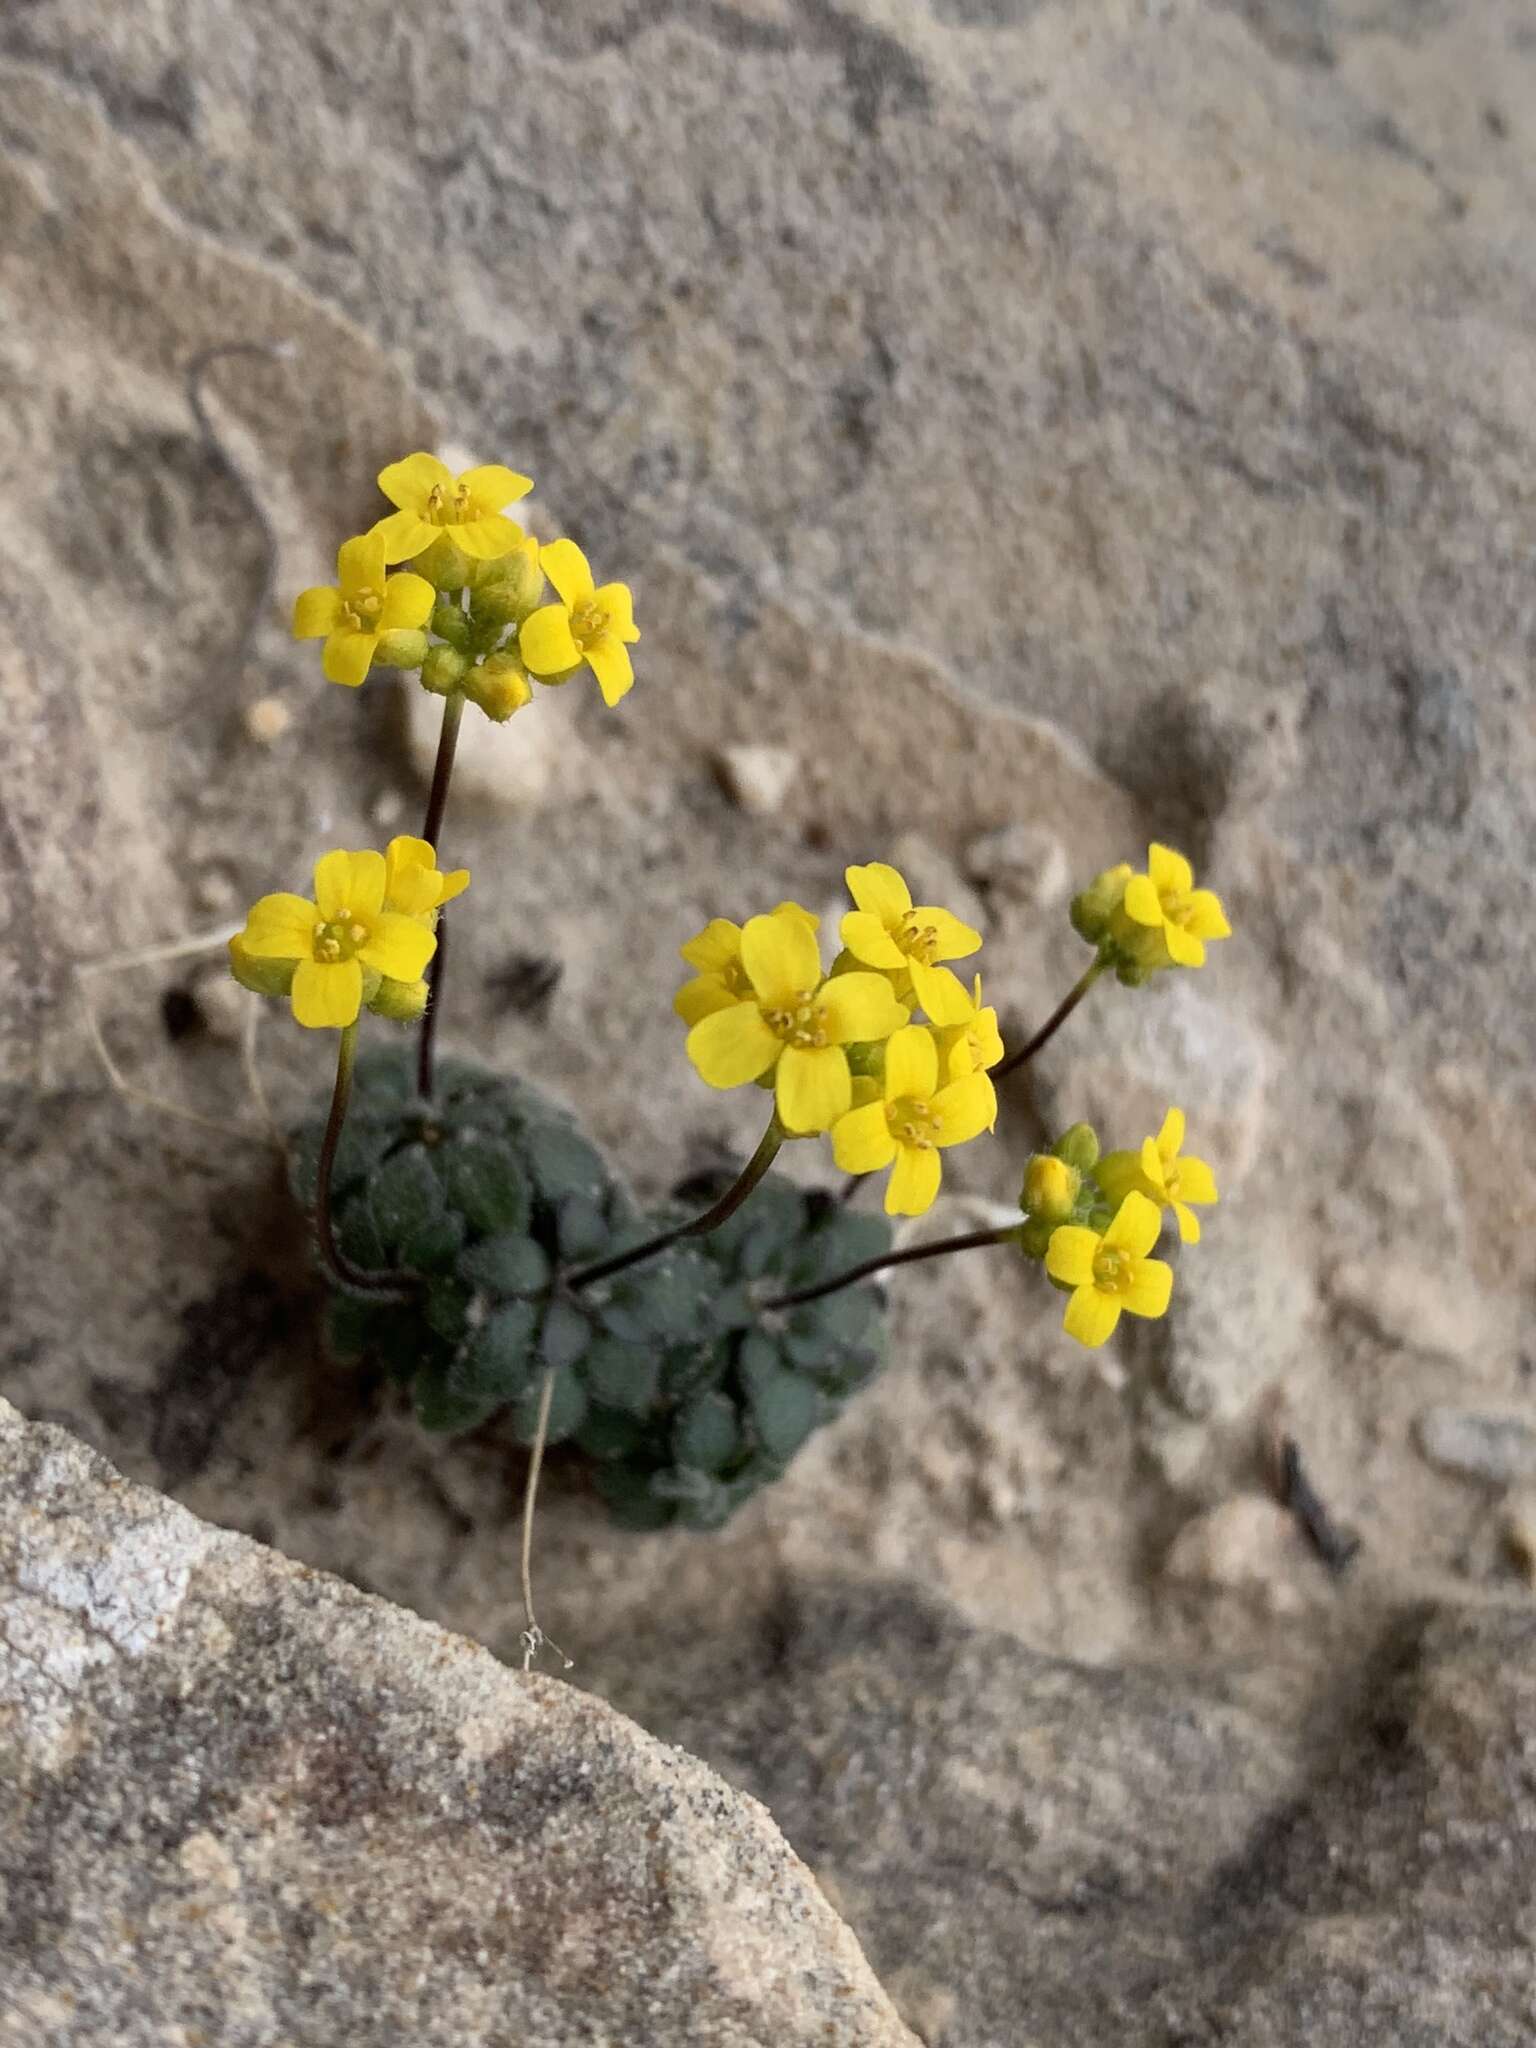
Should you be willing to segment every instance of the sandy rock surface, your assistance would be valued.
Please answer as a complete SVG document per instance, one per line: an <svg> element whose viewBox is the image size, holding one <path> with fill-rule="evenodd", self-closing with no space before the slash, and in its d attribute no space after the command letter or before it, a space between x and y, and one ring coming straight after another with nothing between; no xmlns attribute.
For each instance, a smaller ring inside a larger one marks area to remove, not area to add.
<svg viewBox="0 0 1536 2048"><path fill-rule="evenodd" d="M648 1193L753 1142L758 1105L696 1084L669 1009L677 943L710 915L837 898L844 863L899 852L921 891L980 909L987 987L1011 1035L1037 1024L1082 965L1062 886L1162 835L1184 846L1226 899L1237 932L1204 973L1141 995L1102 988L1007 1102L999 1140L956 1159L938 1231L1014 1194L1027 1147L1081 1114L1127 1143L1179 1101L1224 1193L1165 1323L1091 1360L1058 1335L1059 1301L1029 1276L977 1257L893 1288L893 1369L722 1536L633 1539L609 1531L579 1477L553 1460L539 1535L544 1616L587 1684L731 1770L736 1694L705 1659L685 1729L654 1682L678 1643L767 1628L835 1561L874 1603L916 1582L956 1631L1187 1687L1231 1684L1284 1754L1330 1730L1408 1602L1530 1599L1504 1496L1525 1465L1424 1451L1531 1433L1536 961L1522 902L1536 840L1533 638L1536 41L1521 0L1480 5L763 0L460 6L432 31L349 4L184 7L34 0L0 22L0 648L0 1119L4 1391L194 1509L514 1656L519 1454L494 1432L445 1446L319 1360L303 1253L226 1030L167 1030L199 960L153 960L91 981L107 1042L129 1081L210 1118L202 1131L111 1092L79 1020L77 966L224 933L258 892L300 883L320 846L376 842L418 819L422 742L389 684L336 691L285 637L285 601L376 508L372 474L405 447L455 444L535 474L537 516L637 590L640 683L617 714L568 689L495 736L522 764L470 763L444 849L477 877L457 938L448 1039L563 1092ZM1338 1578L1256 1500L1276 1424L1295 1432L1322 1497L1365 1547ZM270 1012L259 1058L279 1118L322 1085L315 1045ZM233 471L196 433L183 376L197 352L238 341L291 352L214 361L205 386ZM894 1872L933 1866L890 1836L889 1883L848 1884L847 1911L878 1961ZM952 2048L993 2039L937 1963L924 2027ZM869 1852L853 1825L816 1855L834 1883ZM724 762L792 760L743 805ZM1472 1621L1494 1676L1512 1623Z"/></svg>

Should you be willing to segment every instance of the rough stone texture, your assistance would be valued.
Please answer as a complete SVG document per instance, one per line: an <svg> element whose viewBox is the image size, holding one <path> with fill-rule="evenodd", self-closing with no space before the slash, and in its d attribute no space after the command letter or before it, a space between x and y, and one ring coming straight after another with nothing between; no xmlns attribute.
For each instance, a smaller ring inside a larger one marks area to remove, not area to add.
<svg viewBox="0 0 1536 2048"><path fill-rule="evenodd" d="M125 2048L331 2048L334 2043L537 2043L866 2044L911 2042L848 1933L760 1807L596 1701L551 1679L511 1674L476 1646L232 1536L125 1482L61 1431L29 1424L0 1403L0 1812L0 2040L22 2048L117 2041Z"/></svg>
<svg viewBox="0 0 1536 2048"><path fill-rule="evenodd" d="M496 736L527 768L498 804L494 747L467 774L446 849L478 878L458 933L448 1037L563 1090L648 1190L752 1141L756 1106L694 1085L669 1010L676 942L710 914L835 897L844 861L921 847L914 879L978 894L988 991L1011 1034L1038 1022L1081 966L1059 891L1159 834L1184 845L1227 898L1238 934L1201 977L1140 996L1103 988L1007 1102L998 1140L955 1159L940 1231L1009 1196L1045 1123L1093 1112L1122 1143L1179 1100L1225 1191L1166 1323L1087 1360L1059 1338L1057 1299L1000 1261L921 1269L893 1289L894 1368L762 1504L716 1540L615 1538L556 1459L539 1528L545 1615L585 1675L640 1712L655 1639L754 1627L832 1556L874 1592L912 1575L968 1625L1073 1658L1242 1675L1285 1741L1409 1596L1530 1595L1486 1479L1423 1458L1414 1422L1439 1407L1535 1422L1536 959L1518 915L1536 841L1532 546L1536 399L1536 46L1525 1L1071 0L574 0L560 9L465 0L431 28L340 0L235 7L30 0L0 21L0 601L16 628L0 662L8 760L0 801L0 1366L6 1391L192 1505L512 1654L518 1457L493 1433L443 1447L316 1358L301 1256L227 1042L165 1033L160 1003L197 965L160 960L93 983L111 1047L135 1084L256 1134L237 1144L125 1104L104 1087L72 1005L75 964L221 930L257 892L299 881L319 846L364 843L415 822L421 758L391 689L327 690L272 601L243 646L265 559L253 506L192 431L181 368L210 342L280 339L296 357L217 364L209 403L276 536L278 599L315 578L374 504L371 474L405 446L454 442L536 474L542 514L637 588L642 680L616 716L569 690ZM1287 1626L1250 1584L1167 1570L1181 1530L1227 1531L1260 1480L1254 1451L1283 1413L1325 1498L1366 1547L1343 1581L1283 1559ZM739 747L775 748L801 765L776 811L741 812L715 766ZM270 1017L262 1069L284 1116L320 1085L315 1045ZM966 2038L970 1985L930 1985L923 2024ZM268 745L248 734L256 702L292 714Z"/></svg>

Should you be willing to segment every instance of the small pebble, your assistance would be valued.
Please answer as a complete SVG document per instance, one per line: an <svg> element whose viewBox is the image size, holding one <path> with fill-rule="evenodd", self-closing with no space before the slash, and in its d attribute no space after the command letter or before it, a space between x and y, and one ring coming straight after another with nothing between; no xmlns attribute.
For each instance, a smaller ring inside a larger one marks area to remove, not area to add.
<svg viewBox="0 0 1536 2048"><path fill-rule="evenodd" d="M778 813L801 770L797 757L789 749L768 745L747 744L724 748L716 758L716 769L723 788L740 809L754 815L764 816Z"/></svg>
<svg viewBox="0 0 1536 2048"><path fill-rule="evenodd" d="M1515 1411L1482 1411L1440 1405L1422 1412L1415 1425L1419 1450L1432 1463L1451 1472L1499 1484L1536 1480L1536 1418Z"/></svg>
<svg viewBox="0 0 1536 2048"><path fill-rule="evenodd" d="M1511 1495L1504 1504L1501 1528L1501 1539L1506 1554L1529 1585L1536 1589L1536 1491L1528 1489Z"/></svg>
<svg viewBox="0 0 1536 2048"><path fill-rule="evenodd" d="M276 697L265 697L248 704L244 714L244 725L249 738L260 745L270 746L276 743L288 730L292 723L292 712Z"/></svg>
<svg viewBox="0 0 1536 2048"><path fill-rule="evenodd" d="M1290 1515L1272 1499L1258 1494L1241 1494L1192 1519L1180 1530L1166 1557L1163 1570L1168 1579L1218 1592L1237 1592L1258 1596L1271 1613L1295 1613L1304 1603L1293 1577L1300 1551Z"/></svg>

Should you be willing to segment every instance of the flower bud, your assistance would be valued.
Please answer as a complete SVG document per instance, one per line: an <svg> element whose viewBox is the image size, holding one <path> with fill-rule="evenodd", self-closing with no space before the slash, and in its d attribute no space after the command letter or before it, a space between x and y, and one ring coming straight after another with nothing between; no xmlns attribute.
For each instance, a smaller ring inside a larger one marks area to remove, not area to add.
<svg viewBox="0 0 1536 2048"><path fill-rule="evenodd" d="M1098 1161L1100 1152L1099 1143L1093 1127L1085 1122L1078 1122L1068 1128L1051 1148L1056 1157L1072 1166L1082 1175L1092 1172Z"/></svg>
<svg viewBox="0 0 1536 2048"><path fill-rule="evenodd" d="M392 629L380 635L374 655L375 664L402 669L418 669L429 651L430 643L426 634L420 630L404 629Z"/></svg>
<svg viewBox="0 0 1536 2048"><path fill-rule="evenodd" d="M459 591L472 579L473 564L446 530L409 564L410 568L428 580L440 591Z"/></svg>
<svg viewBox="0 0 1536 2048"><path fill-rule="evenodd" d="M400 1023L414 1023L424 1014L429 1000L429 986L424 978L411 983L383 977L368 1003L369 1009L375 1014Z"/></svg>
<svg viewBox="0 0 1536 2048"><path fill-rule="evenodd" d="M471 638L471 627L468 618L457 604L445 599L435 605L429 621L430 630L439 638L461 652L467 651Z"/></svg>
<svg viewBox="0 0 1536 2048"><path fill-rule="evenodd" d="M495 723L505 722L532 699L532 687L518 657L509 653L490 655L484 663L469 670L462 681L465 694Z"/></svg>
<svg viewBox="0 0 1536 2048"><path fill-rule="evenodd" d="M261 995L286 997L290 992L297 961L256 957L246 952L242 934L237 933L228 942L229 965L233 978L243 987Z"/></svg>
<svg viewBox="0 0 1536 2048"><path fill-rule="evenodd" d="M1028 1161L1019 1205L1034 1220L1055 1225L1067 1222L1072 1216L1081 1184L1081 1176L1076 1167L1052 1153L1034 1154Z"/></svg>
<svg viewBox="0 0 1536 2048"><path fill-rule="evenodd" d="M534 536L528 536L509 554L483 566L471 593L471 615L477 623L500 627L519 626L538 606L544 593L545 579L539 564L539 546Z"/></svg>
<svg viewBox="0 0 1536 2048"><path fill-rule="evenodd" d="M421 679L423 687L432 693L447 696L459 688L469 667L466 657L453 646L437 645L430 648L422 664Z"/></svg>
<svg viewBox="0 0 1536 2048"><path fill-rule="evenodd" d="M1122 862L1100 873L1091 885L1072 899L1069 913L1074 929L1091 944L1097 945L1108 935L1111 919L1123 900L1126 884L1135 872L1130 864Z"/></svg>

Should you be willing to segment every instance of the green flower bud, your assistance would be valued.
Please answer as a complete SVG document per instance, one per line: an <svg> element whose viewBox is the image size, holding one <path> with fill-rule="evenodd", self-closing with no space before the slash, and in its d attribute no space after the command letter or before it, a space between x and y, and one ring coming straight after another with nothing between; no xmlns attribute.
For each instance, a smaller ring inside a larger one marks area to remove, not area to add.
<svg viewBox="0 0 1536 2048"><path fill-rule="evenodd" d="M471 637L471 628L468 618L457 604L446 600L440 600L434 608L429 621L430 630L439 638L461 652L468 651Z"/></svg>
<svg viewBox="0 0 1536 2048"><path fill-rule="evenodd" d="M297 961L255 957L247 953L242 942L242 935L237 933L228 942L229 965L233 978L243 987L263 996L289 996Z"/></svg>
<svg viewBox="0 0 1536 2048"><path fill-rule="evenodd" d="M381 977L378 987L366 1006L375 1014L400 1023L414 1023L424 1014L429 998L429 988L425 978L411 983Z"/></svg>
<svg viewBox="0 0 1536 2048"><path fill-rule="evenodd" d="M374 655L375 664L402 669L415 669L420 667L429 650L430 643L426 634L420 630L392 629L380 635Z"/></svg>
<svg viewBox="0 0 1536 2048"><path fill-rule="evenodd" d="M444 592L461 590L470 582L475 566L447 532L443 532L418 556L409 564L411 570L426 578L439 590Z"/></svg>
<svg viewBox="0 0 1536 2048"><path fill-rule="evenodd" d="M469 667L466 657L455 647L448 645L437 645L430 648L422 664L421 679L423 687L432 693L447 696L459 688Z"/></svg>
<svg viewBox="0 0 1536 2048"><path fill-rule="evenodd" d="M518 657L510 653L491 654L484 663L469 670L462 681L465 694L494 722L503 723L532 700L532 687Z"/></svg>
<svg viewBox="0 0 1536 2048"><path fill-rule="evenodd" d="M1123 900L1126 884L1134 872L1129 863L1120 863L1098 874L1091 886L1072 899L1069 913L1074 929L1091 944L1099 944L1109 933L1111 920Z"/></svg>
<svg viewBox="0 0 1536 2048"><path fill-rule="evenodd" d="M1081 1184L1081 1176L1077 1168L1053 1153L1034 1154L1028 1161L1019 1204L1033 1221L1055 1226L1067 1222L1072 1216Z"/></svg>
<svg viewBox="0 0 1536 2048"><path fill-rule="evenodd" d="M1074 1167L1080 1176L1092 1172L1100 1156L1099 1142L1092 1126L1084 1122L1078 1122L1067 1129L1051 1148L1056 1157Z"/></svg>
<svg viewBox="0 0 1536 2048"><path fill-rule="evenodd" d="M859 1042L846 1045L844 1050L852 1076L883 1079L885 1060L885 1042Z"/></svg>
<svg viewBox="0 0 1536 2048"><path fill-rule="evenodd" d="M539 606L545 590L545 578L538 564L538 543L531 536L509 554L483 566L471 592L471 614L476 622L497 627L518 626Z"/></svg>

